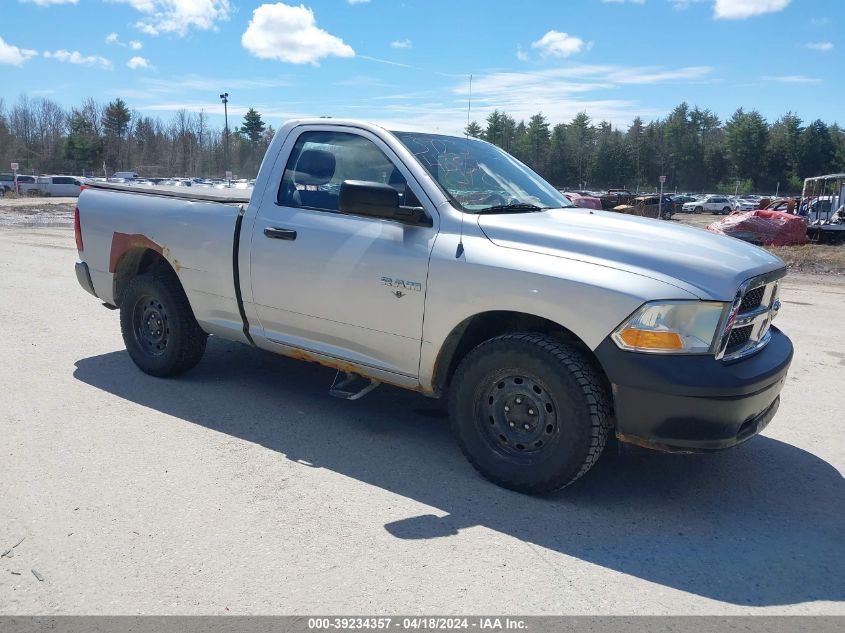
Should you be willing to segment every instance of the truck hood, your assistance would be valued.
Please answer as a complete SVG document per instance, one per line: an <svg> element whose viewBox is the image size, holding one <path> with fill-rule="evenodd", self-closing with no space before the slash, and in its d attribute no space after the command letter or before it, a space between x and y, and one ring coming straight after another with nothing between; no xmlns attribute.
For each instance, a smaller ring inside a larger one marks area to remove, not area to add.
<svg viewBox="0 0 845 633"><path fill-rule="evenodd" d="M498 246L587 262L642 275L665 282L692 293L701 299L732 300L740 284L747 279L784 267L782 261L765 250L738 240L672 222L642 218L617 213L582 209L555 209L541 212L514 214L480 215L478 219L479 226L489 240Z"/></svg>

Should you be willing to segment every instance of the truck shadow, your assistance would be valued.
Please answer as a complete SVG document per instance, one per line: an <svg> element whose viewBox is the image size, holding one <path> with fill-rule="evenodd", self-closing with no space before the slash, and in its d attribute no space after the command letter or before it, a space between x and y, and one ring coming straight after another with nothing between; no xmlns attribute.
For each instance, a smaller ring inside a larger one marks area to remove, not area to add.
<svg viewBox="0 0 845 633"><path fill-rule="evenodd" d="M204 362L186 376L171 380L154 379L139 373L123 350L77 361L74 375L78 380L141 405L265 447L307 466L329 469L441 510L446 516L411 516L384 527L399 540L445 538L471 526L482 526L566 555L677 589L724 602L749 606L783 605L818 600L845 601L845 538L843 532L845 489L842 476L833 466L799 448L763 436L729 452L699 456L674 456L641 452L621 457L609 450L590 474L570 488L552 497L534 498L503 490L481 479L464 460L451 438L442 404L419 395L384 386L358 402L345 402L327 396L333 371L287 359L211 337Z"/></svg>

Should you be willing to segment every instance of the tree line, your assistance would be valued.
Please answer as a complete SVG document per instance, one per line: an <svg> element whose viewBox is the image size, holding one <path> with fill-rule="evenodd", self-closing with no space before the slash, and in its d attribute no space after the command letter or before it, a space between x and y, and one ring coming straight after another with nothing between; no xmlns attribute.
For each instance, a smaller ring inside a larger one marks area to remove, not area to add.
<svg viewBox="0 0 845 633"><path fill-rule="evenodd" d="M790 111L770 124L758 111L739 108L724 124L712 111L680 103L667 117L646 123L638 116L625 131L603 120L596 125L586 113L579 113L568 123L551 124L541 112L532 116L527 121L517 121L505 112L496 110L487 116L484 128L475 120L464 129L467 135L493 143L517 157L558 187L578 190L614 187L656 190L661 174L667 177L665 188L670 191L748 193L801 192L804 178L845 170L845 131L836 123L829 125L818 119L805 125L799 116Z"/></svg>
<svg viewBox="0 0 845 633"><path fill-rule="evenodd" d="M540 112L520 122L503 111L493 110L482 125L473 120L466 128L466 134L495 144L516 156L558 187L581 190L614 187L654 190L661 174L667 176L666 190L741 192L799 192L805 177L845 170L845 129L819 120L807 123L790 111L770 124L758 111L739 109L724 123L712 111L680 103L667 117L646 123L638 117L624 130L605 121L595 122L583 111L569 122L553 124ZM0 170L8 170L10 162L18 162L21 173L66 173L96 175L118 171L135 171L146 177L171 176L221 177L227 169L242 177L254 177L274 133L253 107L228 133L210 125L207 113L179 110L168 120L142 115L118 98L104 105L87 98L81 105L67 109L48 98L33 99L23 95L10 107L0 97Z"/></svg>
<svg viewBox="0 0 845 633"><path fill-rule="evenodd" d="M7 171L11 162L19 163L19 174L66 173L79 175L110 176L117 171L135 171L145 177L222 177L227 169L244 178L254 177L274 132L272 126L265 125L259 112L250 108L240 125L235 125L226 135L223 130L210 126L207 113L179 110L168 120L142 115L130 109L124 100L118 98L104 105L87 98L80 106L66 109L49 98L32 99L23 94L10 108L0 97L0 170Z"/></svg>

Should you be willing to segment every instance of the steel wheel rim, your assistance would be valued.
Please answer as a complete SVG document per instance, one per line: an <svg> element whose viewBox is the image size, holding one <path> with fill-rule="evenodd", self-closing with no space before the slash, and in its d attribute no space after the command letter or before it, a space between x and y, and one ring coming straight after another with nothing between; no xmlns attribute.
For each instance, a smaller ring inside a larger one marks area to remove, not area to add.
<svg viewBox="0 0 845 633"><path fill-rule="evenodd" d="M484 439L497 451L510 456L529 460L537 456L554 443L561 433L557 407L546 386L534 378L523 374L515 373L506 375L492 382L482 393L478 422Z"/></svg>
<svg viewBox="0 0 845 633"><path fill-rule="evenodd" d="M133 310L133 331L136 341L143 351L152 356L159 356L165 353L171 334L170 325L167 312L161 301L149 295L143 295L136 303Z"/></svg>

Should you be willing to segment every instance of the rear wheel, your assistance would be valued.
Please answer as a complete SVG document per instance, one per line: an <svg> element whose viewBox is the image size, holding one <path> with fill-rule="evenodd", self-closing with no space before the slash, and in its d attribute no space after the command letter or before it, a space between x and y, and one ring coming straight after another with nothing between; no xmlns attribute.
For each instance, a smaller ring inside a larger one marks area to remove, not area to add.
<svg viewBox="0 0 845 633"><path fill-rule="evenodd" d="M465 456L480 473L498 485L531 494L546 493L568 486L587 472L599 457L606 442L609 426L609 407L604 386L592 365L576 348L546 335L525 333L503 335L482 344L467 355L458 368L452 383L449 406L452 430Z"/></svg>
<svg viewBox="0 0 845 633"><path fill-rule="evenodd" d="M184 291L175 275L169 272L145 273L131 280L121 300L120 314L121 330L128 353L137 366L146 373L158 377L174 376L185 372L194 367L201 359L206 347L207 335L196 322Z"/></svg>

